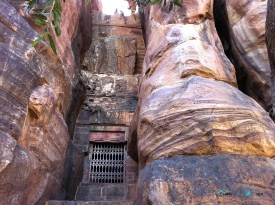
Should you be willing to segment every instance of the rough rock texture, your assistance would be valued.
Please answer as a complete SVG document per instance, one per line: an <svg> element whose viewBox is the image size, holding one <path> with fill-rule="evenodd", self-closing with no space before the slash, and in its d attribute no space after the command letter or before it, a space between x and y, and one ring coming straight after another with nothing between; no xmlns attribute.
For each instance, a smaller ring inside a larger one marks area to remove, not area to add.
<svg viewBox="0 0 275 205"><path fill-rule="evenodd" d="M249 157L241 155L219 155L217 156L177 156L167 159L157 160L148 165L140 172L139 185L136 200L134 204L139 205L148 205L152 204L165 205L198 204L209 204L213 205L224 204L236 205L245 204L270 205L274 204L275 196L275 187L274 160L262 157Z"/></svg>
<svg viewBox="0 0 275 205"><path fill-rule="evenodd" d="M34 48L29 44L39 35L19 13L23 14L18 6L18 2L4 0L0 2L0 123L1 150L0 165L1 188L0 195L1 200L0 204L44 204L45 200L71 198L76 189L78 181L82 170L78 170L83 160L82 152L71 143L67 125L65 119L71 127L73 127L80 104L70 101L76 97L80 99L83 93L79 95L78 90L85 90L79 74L81 53L84 48L79 44L79 50L74 49L75 43L81 40L88 50L90 40L85 37L85 27L81 27L79 22L85 18L83 14L91 21L91 12L85 13L84 1L66 1L63 8L63 34L56 44L58 48L59 57L54 54L47 42L41 42ZM73 22L76 24L70 26L70 32L66 32L66 27ZM76 6L76 10L69 6ZM77 55L72 52L74 50Z"/></svg>
<svg viewBox="0 0 275 205"><path fill-rule="evenodd" d="M62 14L60 26L62 31L61 36L57 38L54 36L55 43L60 61L56 67L59 68L61 65L63 69L57 69L53 72L48 72L47 75L52 75L51 78L56 80L51 80L57 82L63 88L58 88L60 93L57 95L63 95L57 100L63 99L62 106L62 114L66 115L65 119L69 129L70 136L73 137L74 124L81 104L79 104L83 99L85 95L85 88L79 76L80 66L80 62L82 62L84 58L84 54L88 49L91 43L92 29L92 10L102 11L101 0L93 1L95 4L88 4L86 7L84 1L74 1L70 0L65 2L62 1ZM26 16L25 9L21 6L24 1L17 1L9 0L10 2L16 9L36 31L40 32L45 28L37 26L33 23L32 15ZM56 72L60 73L63 72L67 79L59 80L61 77ZM49 57L47 61L52 62ZM64 89L64 85L69 87ZM65 92L67 96L63 96Z"/></svg>
<svg viewBox="0 0 275 205"><path fill-rule="evenodd" d="M66 199L74 199L76 189L82 177L83 155L82 151L75 146L71 141L66 123L57 106L56 97L52 89L47 85L37 87L30 96L27 115L21 136L19 137L18 142L23 146L40 161L62 186L66 190Z"/></svg>
<svg viewBox="0 0 275 205"><path fill-rule="evenodd" d="M270 78L271 74L265 41L265 23L267 8L267 0L262 1L240 0L242 1L228 0L222 0L220 1L215 1L214 13L217 30L221 39L225 52L235 66L237 75L239 89L257 101L265 110L269 111L272 103L271 98L271 80Z"/></svg>
<svg viewBox="0 0 275 205"><path fill-rule="evenodd" d="M31 93L29 102L28 111L27 117L25 123L22 133L18 140L18 142L33 154L56 178L59 182L63 178L64 166L66 156L66 152L70 138L68 132L67 127L62 116L57 107L55 94L54 94L52 89L48 86L44 85L38 87Z"/></svg>
<svg viewBox="0 0 275 205"><path fill-rule="evenodd" d="M112 36L120 36L121 40L117 39L117 43L122 40L130 46L129 50L126 45L119 44L122 46L117 47L119 52L118 54L114 54L114 59L116 62L116 55L121 56L125 55L126 58L129 54L132 56L134 52L136 52L136 57L134 70L130 69L125 72L126 70L119 70L124 72L120 74L130 74L134 71L135 74L139 74L141 73L143 61L146 49L144 43L142 32L140 24L140 20L138 15L136 15L136 19L132 16L125 16L118 13L111 15L106 15L99 11L93 10L93 20L92 39L92 43L89 50L86 54L86 58L85 58L83 63L83 67L90 67L89 65L90 57L95 58L94 54L99 52L101 49L101 47L105 47L102 43ZM136 46L132 45L131 44L133 37L136 42ZM133 51L133 48L136 48L137 51ZM127 49L127 52L124 52L123 49ZM111 44L110 40L116 37L112 37L109 41ZM123 65L119 65L120 68ZM110 44L109 48L110 50Z"/></svg>
<svg viewBox="0 0 275 205"><path fill-rule="evenodd" d="M275 42L274 38L275 26L274 28L275 20L275 4L274 0L268 0L268 6L267 4L268 11L267 9L266 26L266 36L265 34L267 49L268 47L268 53L270 65L271 73L271 83L272 105L272 109L271 114L274 121L275 119Z"/></svg>
<svg viewBox="0 0 275 205"><path fill-rule="evenodd" d="M225 55L215 29L212 11L212 1L199 2L186 0L183 4L183 9L177 8L169 13L164 9L159 10L157 6L153 6L145 13L147 21L146 25L148 44L143 69L142 81L139 96L139 106L136 112L134 121L137 125L131 125L132 138L137 136L137 143L139 162L142 168L147 163L160 158L169 157L180 154L191 154L236 153L249 155L275 157L275 127L268 115L255 101L242 93L236 87L234 68ZM136 159L136 151L127 149L131 156ZM135 147L131 142L135 142L135 139L129 139L129 147Z"/></svg>
<svg viewBox="0 0 275 205"><path fill-rule="evenodd" d="M65 197L66 193L64 189L61 185L59 181L48 171L46 167L41 164L35 156L34 156L27 150L19 144L8 134L0 130L0 173L1 178L0 185L0 193L1 199L0 204L3 205L12 204L16 205L25 204L42 204L48 199L61 199Z"/></svg>
<svg viewBox="0 0 275 205"><path fill-rule="evenodd" d="M84 59L83 66L85 66L87 70L93 73L116 74L127 75L131 75L135 72L136 54L136 41L134 37L122 36L110 36L106 38L102 38L95 46L92 45L85 55Z"/></svg>
<svg viewBox="0 0 275 205"><path fill-rule="evenodd" d="M101 202L91 201L86 201L88 202L84 201L49 201L44 205L131 205L134 203L131 201L108 201L104 202L100 201Z"/></svg>
<svg viewBox="0 0 275 205"><path fill-rule="evenodd" d="M158 158L168 157L180 154L192 154L229 153L240 153L250 155L275 157L275 129L274 124L267 113L254 101L235 88L225 83L196 76L192 76L184 80L179 80L156 89L150 94L146 98L140 105L140 110L138 136L138 146L140 162L143 166L146 162L150 162Z"/></svg>
<svg viewBox="0 0 275 205"><path fill-rule="evenodd" d="M66 160L64 164L64 171L63 175L62 184L65 189L67 193L66 199L69 200L74 200L75 196L76 190L82 178L83 174L83 166L84 162L83 153L71 140L70 142L67 149L66 156Z"/></svg>
<svg viewBox="0 0 275 205"><path fill-rule="evenodd" d="M141 170L138 182L137 193L135 204L226 204L274 204L274 160L269 158L275 157L275 126L268 114L259 104L236 88L235 70L225 55L215 29L212 11L213 1L203 1L185 0L181 9L177 7L169 13L167 9L160 9L156 6L147 7L143 17L147 47L147 51L143 65L142 80L139 92L138 108L134 116L130 129L130 136L128 146L128 152L133 159L138 157ZM250 44L257 43L257 40L244 45L245 48L251 49ZM251 50L251 56L256 54ZM257 62L262 62L260 56ZM248 5L253 1L247 1ZM136 146L138 150L133 150Z"/></svg>
<svg viewBox="0 0 275 205"><path fill-rule="evenodd" d="M95 74L86 71L82 71L83 78L87 79L86 80L87 90L86 96L77 119L77 123L82 124L98 124L96 125L105 124L124 124L129 125L131 121L133 113L137 105L138 97L138 86L139 80L138 76L126 75L117 75Z"/></svg>
<svg viewBox="0 0 275 205"><path fill-rule="evenodd" d="M77 84L79 79L78 78L80 66L79 65L84 58L84 54L88 49L91 43L92 24L92 20L91 15L92 10L102 10L102 6L99 0L94 1L93 0L94 4L88 4L86 7L84 1L67 0L67 2L61 1L62 9L62 13L60 25L61 30L61 34L58 38L54 36L55 43L58 54L67 73L72 83ZM39 32L41 32L44 28L35 24L34 24L32 15L26 15L25 9L21 6L25 1L12 0L8 0L16 9L26 20L30 24L32 28Z"/></svg>

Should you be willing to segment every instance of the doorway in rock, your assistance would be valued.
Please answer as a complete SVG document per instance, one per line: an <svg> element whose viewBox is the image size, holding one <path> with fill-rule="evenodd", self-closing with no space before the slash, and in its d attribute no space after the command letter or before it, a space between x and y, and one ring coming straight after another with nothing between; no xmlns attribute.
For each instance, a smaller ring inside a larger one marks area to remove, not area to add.
<svg viewBox="0 0 275 205"><path fill-rule="evenodd" d="M124 143L101 143L95 142L90 145L89 156L91 160L91 165L90 182L93 183L124 183L125 181L125 165L126 153L125 148L126 148Z"/></svg>

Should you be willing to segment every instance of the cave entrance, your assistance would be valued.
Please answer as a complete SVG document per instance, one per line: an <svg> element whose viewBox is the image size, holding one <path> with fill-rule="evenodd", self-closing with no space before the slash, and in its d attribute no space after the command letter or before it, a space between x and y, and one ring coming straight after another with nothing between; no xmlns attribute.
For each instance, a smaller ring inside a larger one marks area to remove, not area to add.
<svg viewBox="0 0 275 205"><path fill-rule="evenodd" d="M93 183L124 183L125 181L125 161L126 157L125 144L123 143L93 143L91 147L90 153L91 155L91 167L90 182Z"/></svg>

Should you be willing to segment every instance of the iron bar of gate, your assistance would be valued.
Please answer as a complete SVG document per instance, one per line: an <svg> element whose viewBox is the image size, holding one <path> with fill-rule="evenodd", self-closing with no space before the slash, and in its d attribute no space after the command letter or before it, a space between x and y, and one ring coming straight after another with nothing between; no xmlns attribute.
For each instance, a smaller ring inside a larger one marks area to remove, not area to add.
<svg viewBox="0 0 275 205"><path fill-rule="evenodd" d="M123 144L119 144L95 143L93 146L92 160L91 175L91 181L95 183L123 183L124 181L125 169L125 145Z"/></svg>

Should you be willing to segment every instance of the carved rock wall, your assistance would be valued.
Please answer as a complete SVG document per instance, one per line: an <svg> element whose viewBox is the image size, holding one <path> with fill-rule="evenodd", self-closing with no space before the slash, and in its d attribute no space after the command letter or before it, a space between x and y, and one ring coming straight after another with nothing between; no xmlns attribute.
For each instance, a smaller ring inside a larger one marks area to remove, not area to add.
<svg viewBox="0 0 275 205"><path fill-rule="evenodd" d="M83 66L85 66L87 70L91 71L93 73L117 74L127 75L131 75L135 72L136 58L136 41L135 37L121 36L110 36L106 38L102 38L97 45L91 47L85 55Z"/></svg>
<svg viewBox="0 0 275 205"><path fill-rule="evenodd" d="M85 11L84 2L78 1L66 2L63 6L63 34L56 42L59 55L54 54L47 42L41 42L33 48L29 43L39 37L38 33L29 25L28 19L24 19L19 13L24 14L18 6L20 2L2 0L0 4L0 80L0 141L1 147L0 159L1 163L0 177L2 178L0 192L1 204L44 204L46 200L55 199L73 198L75 190L82 174L82 165L83 159L82 152L71 143L69 132L66 122L73 127L76 117L73 113L78 113L79 106L77 102L71 102L73 98L82 96L77 92L85 89L79 75L81 52L85 49L79 44L79 50L74 50L75 43L81 40L83 45L87 45L92 40L85 37L85 28L78 23L83 19L91 19L90 13ZM70 24L70 32L66 32L66 27ZM75 6L76 10L69 6Z"/></svg>
<svg viewBox="0 0 275 205"><path fill-rule="evenodd" d="M98 62L106 61L110 63L114 62L119 61L119 64L114 66L119 68L119 70L122 75L131 74L139 74L141 73L143 61L145 53L145 46L142 33L139 16L136 14L136 19L132 16L125 16L116 12L112 15L106 15L99 11L93 10L93 20L92 39L92 43L88 51L85 55L83 63L83 67L95 73L104 73L105 71L95 68L99 67L103 67L102 63ZM131 69L127 70L128 69L121 70L124 63L122 63L124 60L127 65L129 61ZM108 59L98 59L104 57L104 52L107 52ZM135 62L131 61L135 55L136 59ZM136 46L136 54L133 53ZM111 53L113 57L109 59L110 55ZM112 48L112 46L114 51L108 50ZM95 58L94 62L90 60ZM98 53L98 57L94 56ZM111 37L113 36L120 36L118 37ZM103 48L108 47L106 50ZM96 61L98 65L95 65ZM132 64L134 63L134 67ZM90 65L95 64L92 66Z"/></svg>
<svg viewBox="0 0 275 205"><path fill-rule="evenodd" d="M98 201L103 204L129 203L134 199L136 192L135 192L138 175L138 164L128 156L124 149L128 139L129 126L132 119L133 113L137 105L138 97L139 75L133 75L140 72L141 62L143 59L142 53L145 49L140 28L138 24L139 20L135 21L133 16L128 17L118 14L110 15L105 15L100 12L94 11L93 32L93 42L85 56L82 66L83 70L81 73L87 89L86 95L77 119L77 123L74 134L74 142L85 154L82 183L78 186L76 197L77 203L82 203L79 201L93 201L91 203ZM118 142L123 149L116 148ZM123 154L117 158L117 153ZM103 152L105 157L100 157Z"/></svg>
<svg viewBox="0 0 275 205"><path fill-rule="evenodd" d="M129 126L133 116L133 113L137 105L138 97L138 90L139 80L138 76L128 75L118 75L96 74L91 73L87 71L82 71L82 75L86 82L87 86L87 91L86 96L78 116L77 123L74 136L74 143L78 146L84 151L88 151L89 139L89 132L94 128L88 128L92 125L101 127L102 126L114 125L112 126Z"/></svg>

